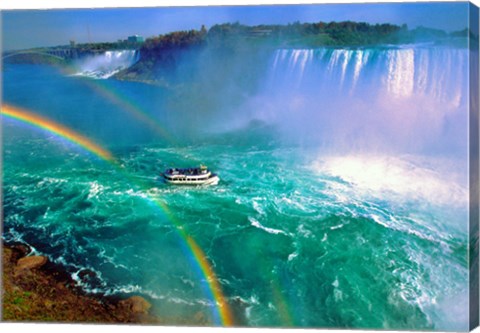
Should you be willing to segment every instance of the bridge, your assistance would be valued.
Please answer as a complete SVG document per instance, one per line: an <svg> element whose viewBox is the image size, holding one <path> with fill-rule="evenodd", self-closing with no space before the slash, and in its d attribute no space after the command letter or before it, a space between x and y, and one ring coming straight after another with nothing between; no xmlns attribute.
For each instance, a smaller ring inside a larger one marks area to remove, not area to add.
<svg viewBox="0 0 480 333"><path fill-rule="evenodd" d="M18 51L6 52L2 55L2 59L6 59L20 55L29 54L35 54L47 56L55 58L61 60L71 59L77 57L77 50L70 48L58 48L60 49L54 48L56 49L48 49L34 50L36 49L28 50L22 50Z"/></svg>

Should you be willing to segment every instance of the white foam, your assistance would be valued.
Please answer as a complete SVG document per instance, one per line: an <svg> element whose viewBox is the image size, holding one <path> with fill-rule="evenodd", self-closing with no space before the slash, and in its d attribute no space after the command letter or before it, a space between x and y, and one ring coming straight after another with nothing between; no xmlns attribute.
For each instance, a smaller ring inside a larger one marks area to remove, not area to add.
<svg viewBox="0 0 480 333"><path fill-rule="evenodd" d="M76 76L82 76L97 79L105 79L109 78L122 70L127 68L136 63L139 59L138 51L133 50L120 50L116 51L107 51L101 54L89 56L79 59L76 64L80 71L74 75Z"/></svg>
<svg viewBox="0 0 480 333"><path fill-rule="evenodd" d="M311 167L318 173L326 173L332 176L340 178L350 184L347 184L360 194L367 194L380 198L390 198L398 200L408 200L428 202L433 204L460 207L468 207L468 187L460 182L461 176L452 171L442 172L442 167L428 166L423 166L419 163L412 161L411 156L407 159L389 156L344 156L332 157L316 161ZM345 194L339 193L341 199L348 200ZM346 189L345 185L342 190Z"/></svg>
<svg viewBox="0 0 480 333"><path fill-rule="evenodd" d="M251 217L248 217L249 221L250 221L251 225L262 230L266 231L267 233L276 234L282 234L287 235L287 233L282 230L275 229L266 227L260 224L260 222Z"/></svg>
<svg viewBox="0 0 480 333"><path fill-rule="evenodd" d="M330 230L334 230L338 229L343 228L344 224L339 224L341 225L338 225L330 227Z"/></svg>
<svg viewBox="0 0 480 333"><path fill-rule="evenodd" d="M297 228L297 233L305 238L311 238L316 236L309 230L305 228L304 224L300 224Z"/></svg>
<svg viewBox="0 0 480 333"><path fill-rule="evenodd" d="M48 186L52 184L58 184L67 182L67 180L65 179L50 177L44 177L42 180L37 183L37 187L41 187L45 185Z"/></svg>
<svg viewBox="0 0 480 333"><path fill-rule="evenodd" d="M94 182L90 182L90 186L89 193L87 199L90 199L98 196L98 194L102 192L104 190L104 186L100 184L96 181L92 181Z"/></svg>
<svg viewBox="0 0 480 333"><path fill-rule="evenodd" d="M257 197L255 198L253 198L253 202L252 203L254 210L258 213L262 215L265 215L265 211L264 210L260 203L262 201L264 201L264 199Z"/></svg>
<svg viewBox="0 0 480 333"><path fill-rule="evenodd" d="M298 257L298 253L296 252L292 253L288 256L288 261L292 261L293 260L297 257Z"/></svg>

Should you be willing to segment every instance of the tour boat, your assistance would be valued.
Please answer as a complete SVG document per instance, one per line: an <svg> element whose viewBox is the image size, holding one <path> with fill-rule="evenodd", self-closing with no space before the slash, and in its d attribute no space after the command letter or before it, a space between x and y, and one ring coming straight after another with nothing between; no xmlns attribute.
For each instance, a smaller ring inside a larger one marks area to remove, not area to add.
<svg viewBox="0 0 480 333"><path fill-rule="evenodd" d="M199 167L180 169L179 168L167 169L163 174L164 179L166 183L170 184L179 185L216 185L219 181L219 177L215 174L210 171L206 166L202 165Z"/></svg>

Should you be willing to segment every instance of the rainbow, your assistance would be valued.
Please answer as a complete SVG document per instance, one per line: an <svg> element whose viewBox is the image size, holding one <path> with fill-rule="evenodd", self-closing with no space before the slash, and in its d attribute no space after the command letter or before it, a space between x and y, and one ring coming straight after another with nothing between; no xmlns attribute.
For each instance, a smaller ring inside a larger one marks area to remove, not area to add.
<svg viewBox="0 0 480 333"><path fill-rule="evenodd" d="M170 222L175 226L178 233L193 256L205 279L212 297L216 304L216 316L220 319L221 325L226 326L234 326L234 319L224 296L217 278L205 254L195 240L183 229L181 224L170 211L166 204L155 198L148 195L147 199L162 211ZM8 105L2 105L1 110L1 115L28 124L65 139L81 147L87 151L110 163L120 172L125 173L110 152L87 138L64 126L53 121L33 113ZM128 179L133 180L127 173L125 175Z"/></svg>
<svg viewBox="0 0 480 333"><path fill-rule="evenodd" d="M48 119L26 111L7 105L3 105L1 108L1 113L2 115L42 129L65 139L81 147L106 161L113 162L114 160L113 155L108 151L84 136L83 136L64 126L54 122Z"/></svg>
<svg viewBox="0 0 480 333"><path fill-rule="evenodd" d="M102 82L104 80L97 80L87 79L82 82L96 93L100 95L103 99L107 100L118 107L122 111L130 115L140 122L151 128L155 133L163 138L171 144L176 145L175 140L169 132L159 124L159 122L155 120L145 112L134 102L121 94L112 87L106 86L106 84Z"/></svg>
<svg viewBox="0 0 480 333"><path fill-rule="evenodd" d="M193 255L203 274L207 280L211 294L217 305L218 314L223 325L226 326L234 326L234 319L223 294L217 278L204 252L191 236L181 227L181 225L172 214L167 206L159 200L154 198L150 198L151 201L161 209L175 226L180 236L186 243Z"/></svg>

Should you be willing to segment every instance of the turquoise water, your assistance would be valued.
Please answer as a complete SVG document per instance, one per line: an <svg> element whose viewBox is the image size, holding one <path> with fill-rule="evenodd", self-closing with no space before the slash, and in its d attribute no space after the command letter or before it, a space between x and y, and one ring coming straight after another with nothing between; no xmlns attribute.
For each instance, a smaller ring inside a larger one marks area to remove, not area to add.
<svg viewBox="0 0 480 333"><path fill-rule="evenodd" d="M154 304L153 310L173 324L182 322L182 318L201 318L211 325L219 324L205 278L176 229L175 220L200 246L210 262L235 319L236 325L458 330L467 328L468 289L467 250L468 193L464 177L465 160L445 154L374 151L350 152L285 140L293 132L282 132L282 124L264 125L269 118L262 112L261 122L254 122L240 130L228 126L210 135L190 137L168 111L176 97L168 88L113 80L96 80L60 73L48 67L15 65L6 67L4 74L4 102L36 112L72 128L111 150L121 167L116 167L53 135L3 117L3 239L25 241L37 252L64 266L86 291L110 295L142 295ZM173 187L160 182L159 173L171 166L188 166L201 161L220 175L220 184L210 187ZM174 135L172 140L160 135L130 113L125 105L136 106ZM169 215L153 203L157 199L169 208ZM235 125L239 118L230 117Z"/></svg>

